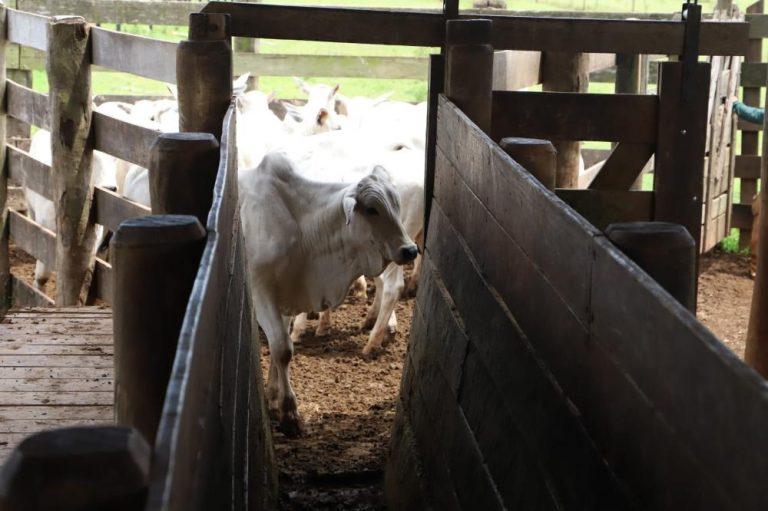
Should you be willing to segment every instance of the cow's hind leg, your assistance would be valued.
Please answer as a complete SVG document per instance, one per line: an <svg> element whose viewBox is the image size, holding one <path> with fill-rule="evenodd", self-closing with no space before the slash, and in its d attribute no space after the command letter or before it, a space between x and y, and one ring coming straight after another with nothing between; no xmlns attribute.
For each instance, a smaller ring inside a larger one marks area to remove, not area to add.
<svg viewBox="0 0 768 511"><path fill-rule="evenodd" d="M382 283L381 288L377 288L377 295L381 294L381 301L375 325L371 331L368 342L363 350L363 355L367 357L375 351L380 349L385 341L393 338L396 328L395 307L404 287L404 275L403 268L394 264L390 264L381 275L381 279Z"/></svg>
<svg viewBox="0 0 768 511"><path fill-rule="evenodd" d="M353 284L352 289L352 296L358 298L363 299L367 299L367 281L364 276L360 276Z"/></svg>
<svg viewBox="0 0 768 511"><path fill-rule="evenodd" d="M307 328L308 324L308 317L307 313L301 313L294 317L293 324L291 330L291 339L294 344L297 344L301 343L301 339Z"/></svg>
<svg viewBox="0 0 768 511"><path fill-rule="evenodd" d="M276 412L276 417L279 423L278 429L289 437L296 437L302 435L305 430L299 413L295 394L290 383L290 364L293 354L293 344L288 333L287 323L273 304L268 300L254 295L254 302L257 309L257 318L268 339L271 360L267 394L270 399L270 410Z"/></svg>
<svg viewBox="0 0 768 511"><path fill-rule="evenodd" d="M329 308L321 312L319 316L319 322L315 332L316 337L323 337L328 335L330 331L332 320L332 309Z"/></svg>

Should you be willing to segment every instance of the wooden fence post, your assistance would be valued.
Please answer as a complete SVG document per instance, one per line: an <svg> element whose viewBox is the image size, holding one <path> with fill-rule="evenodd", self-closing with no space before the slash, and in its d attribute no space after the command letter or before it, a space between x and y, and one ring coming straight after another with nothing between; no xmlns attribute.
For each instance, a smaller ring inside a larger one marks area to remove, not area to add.
<svg viewBox="0 0 768 511"><path fill-rule="evenodd" d="M232 97L233 62L229 16L222 14L195 13L190 15L189 39L180 43L177 52L177 76L180 122L180 131L186 132L212 133L220 141L223 120L230 105Z"/></svg>
<svg viewBox="0 0 768 511"><path fill-rule="evenodd" d="M542 82L544 91L561 92L587 92L589 83L588 67L589 63L589 55L581 53L547 52L543 55L542 64ZM561 188L577 188L579 175L581 154L581 141L555 141L554 145L557 151L557 177L556 187Z"/></svg>
<svg viewBox="0 0 768 511"><path fill-rule="evenodd" d="M605 232L606 236L685 307L695 314L696 306L696 286L697 270L696 265L697 255L695 242L684 226L662 222L633 222L609 225Z"/></svg>
<svg viewBox="0 0 768 511"><path fill-rule="evenodd" d="M8 193L6 163L6 111L5 100L0 105L0 229L0 319L10 307L12 302L9 254L9 237L7 205ZM0 1L0 91L5 98L6 80L6 31L6 8Z"/></svg>
<svg viewBox="0 0 768 511"><path fill-rule="evenodd" d="M205 227L212 202L220 155L219 144L211 133L175 133L159 135L151 149L149 175L152 210L153 214L194 215Z"/></svg>
<svg viewBox="0 0 768 511"><path fill-rule="evenodd" d="M114 252L115 289L119 290L113 299L114 325L115 406L117 424L134 427L153 445L156 436L180 332L190 294L197 272L206 234L196 217L190 216L168 215L136 218L123 222L118 229L112 245Z"/></svg>
<svg viewBox="0 0 768 511"><path fill-rule="evenodd" d="M425 200L424 231L423 238L425 244L427 237L431 208L431 204L433 196L437 150L437 115L439 96L444 90L445 68L445 59L443 55L431 54L429 61L429 75L428 108L425 159L425 175L424 188Z"/></svg>
<svg viewBox="0 0 768 511"><path fill-rule="evenodd" d="M552 143L547 140L511 137L502 139L499 146L511 157L527 170L549 190L554 191L556 184L557 156L557 151Z"/></svg>
<svg viewBox="0 0 768 511"><path fill-rule="evenodd" d="M761 183L763 183L758 199L760 203L760 212L758 224L757 268L752 299L745 354L745 361L764 377L768 379L768 195L765 184L768 183L768 139L763 135L763 157L761 161ZM763 133L768 135L768 118L763 124ZM768 89L766 89L766 98L768 98Z"/></svg>
<svg viewBox="0 0 768 511"><path fill-rule="evenodd" d="M61 306L74 306L85 302L87 289L93 272L95 236L94 224L89 222L93 190L91 184L91 167L92 151L89 145L92 107L91 102L91 78L89 60L89 27L82 17L57 17L52 19L48 29L48 50L47 67L51 122L51 136L53 192L53 199L56 209L56 256L57 288L56 305Z"/></svg>
<svg viewBox="0 0 768 511"><path fill-rule="evenodd" d="M446 26L445 94L476 124L486 133L490 135L492 115L492 92L494 51L491 43L492 29L492 20L470 19L468 20L448 20Z"/></svg>
<svg viewBox="0 0 768 511"><path fill-rule="evenodd" d="M3 467L0 476L0 510L9 511L80 511L88 509L106 509L118 511L136 511L143 508L148 488L151 448L138 432L131 428L110 427L81 427L43 431L27 438L13 451Z"/></svg>

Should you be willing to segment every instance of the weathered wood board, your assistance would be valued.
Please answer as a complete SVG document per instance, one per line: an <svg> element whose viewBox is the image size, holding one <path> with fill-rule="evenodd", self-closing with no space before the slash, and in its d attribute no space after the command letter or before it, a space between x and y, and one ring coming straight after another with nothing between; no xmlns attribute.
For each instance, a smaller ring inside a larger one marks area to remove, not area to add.
<svg viewBox="0 0 768 511"><path fill-rule="evenodd" d="M0 323L0 461L5 460L14 446L28 435L47 429L84 425L103 425L113 423L112 319L110 310L98 307L52 309L44 308L12 309Z"/></svg>

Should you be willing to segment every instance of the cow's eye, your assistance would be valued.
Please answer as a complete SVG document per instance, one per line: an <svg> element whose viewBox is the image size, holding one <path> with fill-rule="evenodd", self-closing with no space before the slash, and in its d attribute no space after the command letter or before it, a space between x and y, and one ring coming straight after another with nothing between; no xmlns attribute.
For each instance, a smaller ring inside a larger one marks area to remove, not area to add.
<svg viewBox="0 0 768 511"><path fill-rule="evenodd" d="M378 211L374 208L370 207L366 207L364 210L365 214L371 216L378 216Z"/></svg>

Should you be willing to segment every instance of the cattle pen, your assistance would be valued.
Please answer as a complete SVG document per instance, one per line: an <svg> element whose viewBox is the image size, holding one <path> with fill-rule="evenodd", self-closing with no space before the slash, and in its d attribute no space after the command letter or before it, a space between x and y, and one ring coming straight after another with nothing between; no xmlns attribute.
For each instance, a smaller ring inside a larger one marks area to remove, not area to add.
<svg viewBox="0 0 768 511"><path fill-rule="evenodd" d="M711 69L699 56L740 56L747 52L748 23L701 20L701 8L687 3L681 21L565 18L464 13L451 0L439 11L330 8L211 2L189 16L189 37L178 44L102 29L79 17L49 17L3 7L4 41L46 52L50 90L46 96L5 78L6 63L0 63L6 98L0 130L12 119L52 131L52 165L45 165L20 148L6 143L1 188L0 286L5 327L0 342L0 427L8 439L0 482L0 500L6 509L275 509L277 483L271 429L264 406L257 327L253 320L238 207L236 109L232 101L233 37L419 46L443 50L429 58L429 104L425 185L427 202L424 262L386 467L384 493L390 509L763 509L767 501L768 385L697 321L687 289L661 287L657 266L669 265L678 238L654 238L665 250L644 270L623 252L607 225L635 221L668 222L686 227L692 244L700 244ZM660 66L658 94L588 94L578 90L518 91L540 80L541 54L674 55ZM181 133L163 134L92 111L91 69L95 65L178 85ZM94 149L150 169L151 210L90 183L90 159ZM551 141L567 152L574 141L606 141L616 145L588 189L558 188ZM6 206L9 178L36 191L56 204L56 233ZM57 270L56 296L47 296L9 271L9 243ZM500 61L530 72L518 59L540 55L522 86L497 88ZM87 248L98 226L115 233L109 260L91 257ZM653 154L655 158L654 190L630 189ZM493 51L528 52L499 57Z"/></svg>

